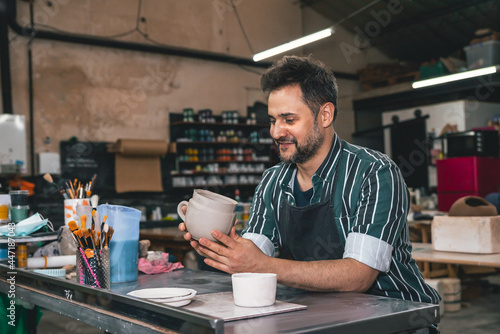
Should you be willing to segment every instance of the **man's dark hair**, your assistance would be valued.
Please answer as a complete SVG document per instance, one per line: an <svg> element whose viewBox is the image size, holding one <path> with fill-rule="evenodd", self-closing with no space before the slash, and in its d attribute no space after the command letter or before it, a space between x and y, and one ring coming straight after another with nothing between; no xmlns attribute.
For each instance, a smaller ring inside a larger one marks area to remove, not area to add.
<svg viewBox="0 0 500 334"><path fill-rule="evenodd" d="M309 57L285 56L266 71L261 78L261 87L264 92L269 93L287 86L298 84L301 89L304 103L309 107L315 117L317 117L321 106L327 102L331 102L335 106L334 122L338 114L337 101L338 91L336 81L333 72L322 63Z"/></svg>

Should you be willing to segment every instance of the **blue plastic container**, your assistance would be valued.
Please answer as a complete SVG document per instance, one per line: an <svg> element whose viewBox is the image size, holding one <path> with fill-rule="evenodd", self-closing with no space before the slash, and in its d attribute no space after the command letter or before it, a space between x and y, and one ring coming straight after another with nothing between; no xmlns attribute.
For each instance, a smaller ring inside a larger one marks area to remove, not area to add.
<svg viewBox="0 0 500 334"><path fill-rule="evenodd" d="M132 208L123 206L104 204L97 207L102 218L107 215L106 223L114 229L114 233L109 244L110 252L110 259L111 283L131 282L137 280L138 271L139 241L139 228L142 211Z"/></svg>

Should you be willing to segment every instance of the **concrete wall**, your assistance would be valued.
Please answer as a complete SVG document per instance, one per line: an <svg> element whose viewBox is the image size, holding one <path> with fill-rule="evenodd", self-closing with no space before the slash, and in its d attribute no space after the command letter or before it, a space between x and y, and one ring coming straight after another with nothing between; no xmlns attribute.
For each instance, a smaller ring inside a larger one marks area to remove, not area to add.
<svg viewBox="0 0 500 334"><path fill-rule="evenodd" d="M35 39L31 44L33 58L34 98L35 152L58 151L58 142L76 135L80 140L113 141L119 138L168 139L168 112L180 112L187 106L195 109L210 108L218 115L224 110L237 110L244 116L248 104L253 104L259 85L259 75L263 70L255 68L251 71L236 65L177 57L111 49ZM162 44L251 58L252 53L244 38L229 0L187 0L183 1L171 0L154 1L145 0L140 15L146 19L137 26L151 39ZM52 28L75 33L102 36L113 36L136 28L138 0L107 0L99 1L53 0L50 7L44 2L35 2L35 21L40 29ZM258 51L273 45L276 39L286 39L290 35L300 36L302 32L300 7L289 0L257 0L249 1L233 0L236 6L253 48ZM14 113L28 115L28 66L27 57L28 39L11 34L11 55ZM26 25L29 21L29 8L26 2L18 1L18 22ZM149 43L137 31L121 39L143 43ZM46 137L51 137L51 144L43 143Z"/></svg>
<svg viewBox="0 0 500 334"><path fill-rule="evenodd" d="M119 138L168 139L168 112L181 112L186 106L196 110L210 108L218 115L224 110L237 110L242 115L246 115L246 108L257 100L266 101L259 88L260 69L202 60L42 40L35 38L32 42L34 93L35 152L58 151L58 142L76 136L79 140L100 141L114 141ZM162 44L251 58L252 54L329 26L331 22L309 9L303 9L293 0L233 0L251 44L251 50L242 33L230 0L146 0L142 2L141 17L136 27L138 0L54 0L50 2L36 1L34 5L34 19L39 29L68 31L74 33L98 36L114 36L133 31L118 39L143 43L149 42L134 29L139 28L150 39ZM369 57L381 57L376 52L356 54L352 60L348 60L339 49L339 41L353 41L353 33L338 28L334 36L295 53L310 53L337 71L354 73L366 64ZM28 38L12 34L10 47L14 113L29 116L28 75ZM357 81L339 80L340 97L339 102L340 115L335 128L342 137L349 140L354 128L352 99L359 90ZM17 1L18 9L17 21L23 25L29 23L29 5L23 1Z"/></svg>

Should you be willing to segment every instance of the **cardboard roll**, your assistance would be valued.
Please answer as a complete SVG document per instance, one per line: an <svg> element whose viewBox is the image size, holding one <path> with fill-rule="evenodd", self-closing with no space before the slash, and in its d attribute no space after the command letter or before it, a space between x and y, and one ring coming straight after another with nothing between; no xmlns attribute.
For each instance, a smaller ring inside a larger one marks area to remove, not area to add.
<svg viewBox="0 0 500 334"><path fill-rule="evenodd" d="M164 155L167 151L168 146L167 142L159 140L146 140L124 139L119 139L114 145L110 151L121 155L130 156L159 156Z"/></svg>

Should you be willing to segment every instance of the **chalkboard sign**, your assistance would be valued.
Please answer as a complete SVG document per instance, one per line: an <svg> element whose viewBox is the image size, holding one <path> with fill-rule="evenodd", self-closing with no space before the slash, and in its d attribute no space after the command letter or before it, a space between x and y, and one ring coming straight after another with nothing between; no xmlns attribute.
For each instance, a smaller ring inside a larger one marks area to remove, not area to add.
<svg viewBox="0 0 500 334"><path fill-rule="evenodd" d="M94 191L114 191L115 181L114 174L115 166L114 153L107 153L107 142L90 142L68 141L60 141L60 147L61 169L61 177L72 180L76 178L83 183L89 182L95 173L97 176L94 187Z"/></svg>

